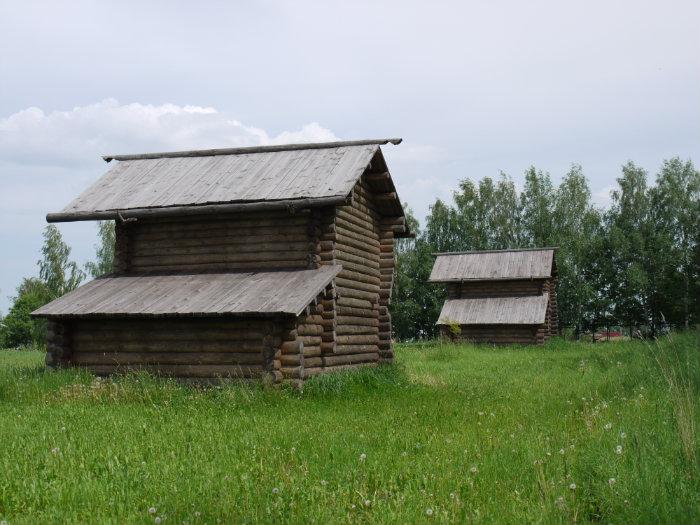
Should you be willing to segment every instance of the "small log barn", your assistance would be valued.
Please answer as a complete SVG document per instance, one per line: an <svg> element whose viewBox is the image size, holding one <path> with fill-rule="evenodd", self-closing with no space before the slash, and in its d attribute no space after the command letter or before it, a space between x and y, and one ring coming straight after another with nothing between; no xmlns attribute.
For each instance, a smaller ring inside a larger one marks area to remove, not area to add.
<svg viewBox="0 0 700 525"><path fill-rule="evenodd" d="M557 272L554 256L555 248L524 249L443 253L438 254L428 282L446 283L447 297L437 323L443 336L453 339L483 343L504 344L518 343L527 344L542 343L557 332L558 320L556 293Z"/></svg>
<svg viewBox="0 0 700 525"><path fill-rule="evenodd" d="M113 273L93 280L32 313L48 320L48 366L83 366L100 376L135 369L176 377L203 378L233 377L299 381L319 373L393 360L389 309L394 269L394 238L411 235L380 145L401 143L401 139L373 140L115 156L103 157L117 164L59 213L47 214L47 221L115 220L116 241Z"/></svg>

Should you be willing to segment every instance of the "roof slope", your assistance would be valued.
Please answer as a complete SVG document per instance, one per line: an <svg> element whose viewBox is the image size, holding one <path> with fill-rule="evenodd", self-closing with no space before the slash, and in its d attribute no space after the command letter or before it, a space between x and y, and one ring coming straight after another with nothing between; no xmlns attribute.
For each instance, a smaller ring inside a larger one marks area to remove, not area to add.
<svg viewBox="0 0 700 525"><path fill-rule="evenodd" d="M437 323L442 325L454 323L462 325L491 324L523 325L540 324L545 322L546 311L549 297L547 293L537 296L499 297L454 299L449 299L444 304Z"/></svg>
<svg viewBox="0 0 700 525"><path fill-rule="evenodd" d="M343 267L339 265L330 265L311 270L264 272L178 274L155 275L151 274L107 276L96 279L36 310L32 315L39 317L84 317L105 315L114 316L182 316L221 315L269 315L280 314L299 315L322 290L326 287Z"/></svg>
<svg viewBox="0 0 700 525"><path fill-rule="evenodd" d="M552 276L554 248L510 250L444 253L438 254L428 282L450 282L470 280L526 279L547 278Z"/></svg>
<svg viewBox="0 0 700 525"><path fill-rule="evenodd" d="M119 161L110 170L57 214L50 214L46 217L50 222L110 218L98 214L134 210L146 210L241 203L279 203L286 205L302 200L309 206L317 200L336 205L348 197L353 187L373 159L378 159L379 168L386 168L380 150L380 144L399 143L401 139L375 140L211 150L191 151L103 157L108 161L115 159ZM403 215L399 200L398 210Z"/></svg>

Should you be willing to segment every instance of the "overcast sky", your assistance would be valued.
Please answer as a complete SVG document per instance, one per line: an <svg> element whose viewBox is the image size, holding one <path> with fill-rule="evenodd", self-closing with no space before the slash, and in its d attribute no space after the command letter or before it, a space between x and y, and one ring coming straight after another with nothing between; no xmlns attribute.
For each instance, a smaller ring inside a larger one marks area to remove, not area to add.
<svg viewBox="0 0 700 525"><path fill-rule="evenodd" d="M523 171L532 164L549 172L557 182L572 163L581 163L598 203L603 206L623 163L631 158L654 175L663 159L676 155L700 162L700 1L631 1L335 2L208 2L132 2L128 1L42 2L0 0L0 311L6 312L20 278L36 274L45 213L59 210L108 168L98 155L172 149L209 148L263 143L402 136L404 144L383 147L401 198L422 218L436 197L448 199L461 178L478 179L505 171L521 184ZM80 263L92 257L96 226L86 223L60 226Z"/></svg>

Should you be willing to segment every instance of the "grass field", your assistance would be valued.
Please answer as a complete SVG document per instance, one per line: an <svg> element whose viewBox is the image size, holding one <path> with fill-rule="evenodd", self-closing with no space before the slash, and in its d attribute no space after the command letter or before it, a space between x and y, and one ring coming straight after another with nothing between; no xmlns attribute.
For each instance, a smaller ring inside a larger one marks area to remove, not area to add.
<svg viewBox="0 0 700 525"><path fill-rule="evenodd" d="M685 333L655 345L637 342L578 344L555 340L540 348L497 348L439 345L398 345L396 366L326 377L308 383L303 392L241 385L200 389L142 376L100 381L77 371L44 372L40 352L0 351L0 520L10 523L200 523L235 522L316 523L455 522L494 523L700 523L700 408L700 337Z"/></svg>

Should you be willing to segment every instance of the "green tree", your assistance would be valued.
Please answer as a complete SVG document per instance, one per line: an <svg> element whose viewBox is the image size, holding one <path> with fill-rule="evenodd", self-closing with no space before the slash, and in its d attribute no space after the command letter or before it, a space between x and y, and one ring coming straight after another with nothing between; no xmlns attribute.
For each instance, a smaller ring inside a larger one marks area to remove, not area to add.
<svg viewBox="0 0 700 525"><path fill-rule="evenodd" d="M553 219L555 194L550 175L536 170L533 165L525 173L525 182L524 189L520 196L521 220L521 238L523 246L542 247L551 245L553 236Z"/></svg>
<svg viewBox="0 0 700 525"><path fill-rule="evenodd" d="M694 167L691 161L684 162L677 157L664 161L656 180L656 187L651 190L652 240L651 246L656 264L654 268L654 307L660 311L655 315L662 316L674 324L687 328L692 319L696 317L700 306L700 268L697 259L700 224L700 173Z"/></svg>
<svg viewBox="0 0 700 525"><path fill-rule="evenodd" d="M607 294L601 293L601 278L603 282L610 273L601 266L601 260L599 256L603 249L602 239L603 233L600 214L591 203L591 194L586 177L578 164L572 166L554 193L552 216L552 235L549 244L557 245L556 260L559 278L558 295L558 302L560 325L574 327L577 334L584 328L594 328L597 321L607 316L608 311Z"/></svg>
<svg viewBox="0 0 700 525"><path fill-rule="evenodd" d="M44 241L42 249L42 259L38 261L40 277L46 285L51 299L55 299L76 288L85 277L84 273L75 262L69 260L71 248L64 242L60 232L56 226L48 224L43 233Z"/></svg>
<svg viewBox="0 0 700 525"><path fill-rule="evenodd" d="M38 345L45 343L45 323L41 320L31 318L30 313L50 301L48 288L44 282L36 278L25 278L17 290L17 294L7 315L0 325L0 347L16 348L33 344Z"/></svg>
<svg viewBox="0 0 700 525"><path fill-rule="evenodd" d="M115 246L115 225L114 221L100 221L98 224L98 230L99 244L95 244L96 254L96 261L90 261L85 264L85 271L94 278L113 272L113 266Z"/></svg>

